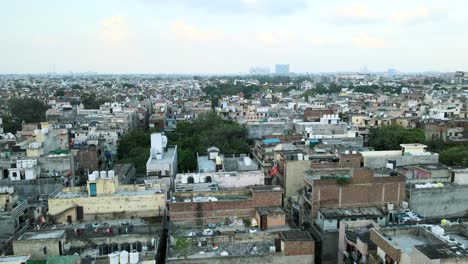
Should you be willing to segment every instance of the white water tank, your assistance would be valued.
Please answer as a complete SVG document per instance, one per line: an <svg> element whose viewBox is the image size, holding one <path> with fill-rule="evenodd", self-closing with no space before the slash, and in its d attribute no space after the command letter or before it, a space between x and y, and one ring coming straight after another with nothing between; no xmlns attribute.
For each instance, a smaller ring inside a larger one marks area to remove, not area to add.
<svg viewBox="0 0 468 264"><path fill-rule="evenodd" d="M408 207L408 202L404 201L402 202L401 203L401 208L403 209L407 209Z"/></svg>
<svg viewBox="0 0 468 264"><path fill-rule="evenodd" d="M88 175L88 180L91 181L96 181L96 178L95 174L91 173Z"/></svg>
<svg viewBox="0 0 468 264"><path fill-rule="evenodd" d="M393 211L394 209L394 204L392 203L388 203L387 206L387 210L389 211Z"/></svg>
<svg viewBox="0 0 468 264"><path fill-rule="evenodd" d="M187 178L188 180L188 176L186 175L182 175L181 177L181 181L183 184L187 184L188 182Z"/></svg>
<svg viewBox="0 0 468 264"><path fill-rule="evenodd" d="M303 154L301 153L299 153L297 154L298 160L302 161L303 159Z"/></svg>
<svg viewBox="0 0 468 264"><path fill-rule="evenodd" d="M120 264L127 264L129 260L129 252L124 250L120 252Z"/></svg>
<svg viewBox="0 0 468 264"><path fill-rule="evenodd" d="M251 159L249 158L251 157L244 157L243 160L244 160L244 164L247 166L250 166L252 163Z"/></svg>
<svg viewBox="0 0 468 264"><path fill-rule="evenodd" d="M438 236L440 236L444 235L444 231L445 232L443 228L439 226L432 226L431 228L431 232Z"/></svg>
<svg viewBox="0 0 468 264"><path fill-rule="evenodd" d="M130 256L130 264L137 264L139 261L139 253L136 251L134 251L129 254Z"/></svg>
<svg viewBox="0 0 468 264"><path fill-rule="evenodd" d="M194 183L200 183L200 179L199 175L193 175Z"/></svg>
<svg viewBox="0 0 468 264"><path fill-rule="evenodd" d="M99 171L93 171L93 173L92 173L95 177L96 179L99 178Z"/></svg>
<svg viewBox="0 0 468 264"><path fill-rule="evenodd" d="M107 178L107 171L100 171L100 178L104 179Z"/></svg>
<svg viewBox="0 0 468 264"><path fill-rule="evenodd" d="M108 254L109 258L109 263L112 264L119 264L119 254L120 256L119 252L114 252L110 254Z"/></svg>
<svg viewBox="0 0 468 264"><path fill-rule="evenodd" d="M115 171L114 170L110 170L106 173L108 174L108 178L112 179L113 178L115 177Z"/></svg>

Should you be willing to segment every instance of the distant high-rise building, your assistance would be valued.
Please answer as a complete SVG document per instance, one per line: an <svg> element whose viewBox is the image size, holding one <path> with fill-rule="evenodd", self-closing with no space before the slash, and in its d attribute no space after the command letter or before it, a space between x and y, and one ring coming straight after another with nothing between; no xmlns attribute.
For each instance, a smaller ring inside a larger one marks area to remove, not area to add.
<svg viewBox="0 0 468 264"><path fill-rule="evenodd" d="M251 67L249 71L249 74L252 75L269 75L270 73L270 68L268 67Z"/></svg>
<svg viewBox="0 0 468 264"><path fill-rule="evenodd" d="M275 67L275 73L281 75L288 75L289 73L289 64L276 64Z"/></svg>

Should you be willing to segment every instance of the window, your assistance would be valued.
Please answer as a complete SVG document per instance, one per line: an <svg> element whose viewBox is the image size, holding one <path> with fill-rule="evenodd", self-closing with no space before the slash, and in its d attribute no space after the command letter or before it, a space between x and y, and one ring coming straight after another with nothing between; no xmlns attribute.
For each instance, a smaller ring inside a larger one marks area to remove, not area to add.
<svg viewBox="0 0 468 264"><path fill-rule="evenodd" d="M18 176L17 173L18 172L14 172L13 171L12 176L16 178Z"/></svg>

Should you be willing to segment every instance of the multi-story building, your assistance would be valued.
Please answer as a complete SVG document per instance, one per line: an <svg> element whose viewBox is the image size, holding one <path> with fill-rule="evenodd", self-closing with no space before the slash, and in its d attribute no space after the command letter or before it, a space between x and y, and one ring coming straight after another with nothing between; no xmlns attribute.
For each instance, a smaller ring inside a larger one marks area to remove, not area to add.
<svg viewBox="0 0 468 264"><path fill-rule="evenodd" d="M150 156L146 164L146 172L147 176L168 177L174 177L177 173L177 146L171 147L167 147L167 138L164 134L160 133L152 133L151 136L151 143Z"/></svg>

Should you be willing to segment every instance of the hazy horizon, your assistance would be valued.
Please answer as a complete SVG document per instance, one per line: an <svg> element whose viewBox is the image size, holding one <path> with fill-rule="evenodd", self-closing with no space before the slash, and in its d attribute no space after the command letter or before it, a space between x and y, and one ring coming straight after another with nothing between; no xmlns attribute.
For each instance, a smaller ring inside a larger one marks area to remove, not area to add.
<svg viewBox="0 0 468 264"><path fill-rule="evenodd" d="M465 51L468 38L463 32L468 24L464 11L468 8L468 2L460 0L436 1L369 0L357 1L336 0L321 2L302 0L201 0L197 1L141 0L64 1L50 0L39 1L26 0L22 1L8 1L0 4L4 12L0 18L2 39L0 43L0 74L35 74L51 72L66 73L70 72L81 73L90 71L105 74L236 74L247 73L250 67L269 67L273 73L275 64L290 64L291 73L362 72L365 67L372 72L381 72L391 69L409 73L424 72L452 72L458 70L468 70L468 55Z"/></svg>

